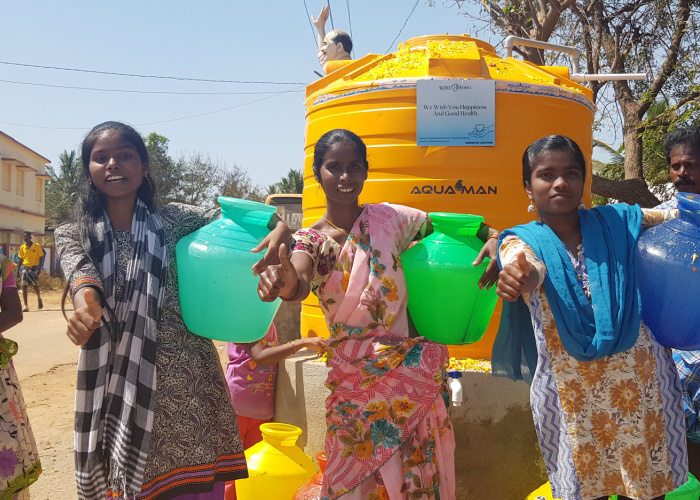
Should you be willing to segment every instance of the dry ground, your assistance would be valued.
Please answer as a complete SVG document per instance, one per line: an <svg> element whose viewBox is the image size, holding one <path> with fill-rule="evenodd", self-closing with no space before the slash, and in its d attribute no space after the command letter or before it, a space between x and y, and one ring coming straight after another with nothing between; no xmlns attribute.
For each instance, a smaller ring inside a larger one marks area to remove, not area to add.
<svg viewBox="0 0 700 500"><path fill-rule="evenodd" d="M30 312L24 314L24 320L21 324L6 332L6 336L18 342L20 347L14 362L20 381L44 471L38 481L30 488L31 500L75 499L76 495L74 480L73 441L73 411L75 388L76 366L78 350L65 336L65 321L60 311L61 290L41 292L45 308L36 310L36 296L30 291L28 300ZM226 355L224 343L215 341L223 363ZM70 312L70 301L67 306Z"/></svg>

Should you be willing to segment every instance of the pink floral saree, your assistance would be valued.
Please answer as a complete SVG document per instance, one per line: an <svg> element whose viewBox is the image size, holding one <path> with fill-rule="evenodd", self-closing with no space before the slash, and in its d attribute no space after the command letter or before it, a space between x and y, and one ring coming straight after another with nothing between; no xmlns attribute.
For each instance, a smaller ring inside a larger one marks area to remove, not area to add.
<svg viewBox="0 0 700 500"><path fill-rule="evenodd" d="M332 367L325 385L332 391L326 401L327 427L325 449L328 459L323 486L324 500L333 500L339 497L376 500L385 499L422 498L452 500L455 496L454 457L454 437L447 410L448 400L446 383L447 347L421 338L409 338L406 287L400 256L424 225L427 214L411 208L389 204L369 205L364 207L342 249L331 237L312 229L302 229L297 233L294 251L308 254L315 261L311 289L318 297L331 333L328 351L328 365Z"/></svg>

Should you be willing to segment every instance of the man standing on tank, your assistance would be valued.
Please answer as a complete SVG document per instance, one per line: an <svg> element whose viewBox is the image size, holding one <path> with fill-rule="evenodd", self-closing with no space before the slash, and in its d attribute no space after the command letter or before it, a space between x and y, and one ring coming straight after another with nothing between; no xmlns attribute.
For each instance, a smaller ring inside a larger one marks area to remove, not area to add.
<svg viewBox="0 0 700 500"><path fill-rule="evenodd" d="M322 69L326 72L326 64L329 61L342 60L351 60L352 45L352 41L349 35L345 32L341 30L333 30L326 34L325 30L325 26L330 14L330 10L329 6L324 6L321 11L317 19L312 15L311 20L316 28L318 35L318 48L317 55Z"/></svg>

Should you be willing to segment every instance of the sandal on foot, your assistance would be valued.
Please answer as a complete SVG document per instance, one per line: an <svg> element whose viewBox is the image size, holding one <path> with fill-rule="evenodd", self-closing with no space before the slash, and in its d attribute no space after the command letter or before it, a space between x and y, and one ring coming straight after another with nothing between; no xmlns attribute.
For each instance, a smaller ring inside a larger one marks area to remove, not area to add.
<svg viewBox="0 0 700 500"><path fill-rule="evenodd" d="M22 310L22 312L29 312L28 306L25 306Z"/></svg>

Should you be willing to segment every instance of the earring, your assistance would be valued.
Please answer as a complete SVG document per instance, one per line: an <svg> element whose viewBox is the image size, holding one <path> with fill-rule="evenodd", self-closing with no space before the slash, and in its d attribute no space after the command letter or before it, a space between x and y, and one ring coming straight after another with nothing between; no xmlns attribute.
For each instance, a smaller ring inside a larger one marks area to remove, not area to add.
<svg viewBox="0 0 700 500"><path fill-rule="evenodd" d="M527 208L527 212L531 213L535 212L535 207L531 199L529 206Z"/></svg>
<svg viewBox="0 0 700 500"><path fill-rule="evenodd" d="M579 209L585 209L586 207L584 203L582 202L580 202L578 206Z"/></svg>

